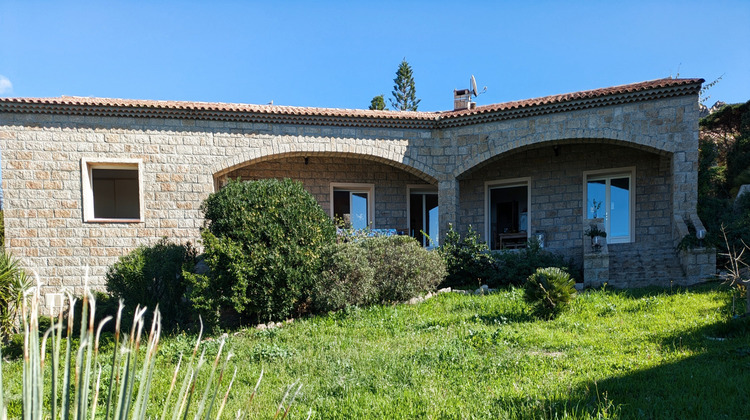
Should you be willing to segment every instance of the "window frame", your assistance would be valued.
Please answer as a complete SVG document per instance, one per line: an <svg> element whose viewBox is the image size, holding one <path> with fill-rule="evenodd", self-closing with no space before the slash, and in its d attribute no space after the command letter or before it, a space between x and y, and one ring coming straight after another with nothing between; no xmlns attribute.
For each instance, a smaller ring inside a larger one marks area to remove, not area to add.
<svg viewBox="0 0 750 420"><path fill-rule="evenodd" d="M605 210L604 223L607 234L607 243L611 244L626 243L632 243L636 242L635 231L636 189L636 166L625 167L586 171L583 172L583 195L582 199L583 209L582 217L585 224L588 220L588 185L589 179L594 180L606 180L607 190L606 188ZM611 179L623 178L628 177L630 181L629 188L629 234L627 238L620 237L616 238L611 237L610 232L609 208L610 186Z"/></svg>
<svg viewBox="0 0 750 420"><path fill-rule="evenodd" d="M334 209L334 191L347 191L350 193L368 193L367 214L367 226L373 228L374 228L374 204L375 200L374 189L375 184L367 183L330 183L330 216L333 220L335 214ZM350 198L350 207L351 205L351 196Z"/></svg>
<svg viewBox="0 0 750 420"><path fill-rule="evenodd" d="M87 223L137 223L144 222L145 207L143 190L143 160L136 158L81 158L81 168L83 221ZM93 178L92 173L93 169L133 169L137 170L138 182L139 218L95 218L94 210Z"/></svg>
<svg viewBox="0 0 750 420"><path fill-rule="evenodd" d="M439 199L438 188L429 184L408 184L407 187L406 197L407 215L407 235L411 237L411 194L433 194L438 195L438 215L439 213ZM421 245L429 249L433 248L440 245L439 236L439 220L438 222L438 235L433 235L437 237L434 241L436 245L425 245L423 242ZM420 209L421 212L424 209Z"/></svg>
<svg viewBox="0 0 750 420"><path fill-rule="evenodd" d="M496 188L508 188L525 186L527 190L527 240L531 238L532 217L531 194L532 177L520 177L487 181L484 184L484 222L485 226L484 233L484 239L492 251L501 249L491 249L493 243L491 233L491 212L490 205L491 197L490 190Z"/></svg>

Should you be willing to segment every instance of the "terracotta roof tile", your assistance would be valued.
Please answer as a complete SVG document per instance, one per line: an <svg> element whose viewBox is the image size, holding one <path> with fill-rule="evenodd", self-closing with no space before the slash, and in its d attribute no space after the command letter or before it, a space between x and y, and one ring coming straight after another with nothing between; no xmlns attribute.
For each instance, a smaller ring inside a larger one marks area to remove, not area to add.
<svg viewBox="0 0 750 420"><path fill-rule="evenodd" d="M654 89L675 87L702 83L706 80L700 78L678 79L665 78L642 82L597 89L549 96L509 102L481 106L468 110L448 111L443 113L444 116L460 116L481 114L491 112L524 108L545 105L549 105L568 102L576 100L593 99L620 94L630 94Z"/></svg>
<svg viewBox="0 0 750 420"><path fill-rule="evenodd" d="M371 117L382 118L409 119L415 118L422 119L436 119L440 113L432 112L415 112L381 111L354 109L304 107L271 105L178 101L149 100L66 96L61 97L39 98L0 98L0 102L9 102L23 104L56 105L114 107L128 108L171 109L184 110L250 113L284 115L317 116Z"/></svg>
<svg viewBox="0 0 750 420"><path fill-rule="evenodd" d="M422 127L442 120L448 122L453 119L464 120L469 117L485 114L493 114L522 109L590 100L595 102L599 98L605 98L623 94L634 94L661 89L670 89L693 85L694 90L705 79L675 79L667 78L611 87L481 106L472 109L434 112L384 111L353 109L323 108L225 103L120 99L65 96L54 98L0 98L0 111L17 112L37 112L82 113L82 109L94 108L99 110L88 113L111 115L121 113L146 116L170 116L183 117L192 113L209 118L227 114L248 116L329 118L338 119L357 119L400 122L403 125L416 124ZM149 112L138 114L138 110Z"/></svg>

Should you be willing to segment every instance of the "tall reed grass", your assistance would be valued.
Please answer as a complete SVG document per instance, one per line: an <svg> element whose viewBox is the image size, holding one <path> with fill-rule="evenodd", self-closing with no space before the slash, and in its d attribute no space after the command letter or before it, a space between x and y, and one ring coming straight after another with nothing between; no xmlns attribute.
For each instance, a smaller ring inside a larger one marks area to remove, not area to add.
<svg viewBox="0 0 750 420"><path fill-rule="evenodd" d="M147 329L146 308L137 307L129 333L120 333L123 305L121 301L115 317L108 316L95 325L96 301L88 289L82 298L82 311L78 341L73 340L75 319L73 310L62 311L55 317L50 316L50 327L42 332L40 328L40 287L27 289L22 303L23 353L22 416L23 420L59 419L81 420L99 418L117 420L155 418L163 420L222 418L237 371L228 378L227 369L232 353L224 351L225 337L220 338L218 350L212 363L206 360L205 349L199 353L202 334L202 329L186 362L180 354L168 391L160 390L166 397L158 401L159 407L155 407L155 399L150 396L161 333L161 316L157 306ZM100 353L100 342L104 326L114 321L114 350L109 354ZM295 384L289 388L276 413L275 418L285 418L301 385L287 403L287 399ZM0 420L8 419L8 410L2 387L2 372L0 368ZM248 409L258 389L263 375L261 370L256 386L246 402ZM67 308L75 308L76 298L67 293ZM245 418L245 412L236 412L234 418ZM109 373L102 372L108 364Z"/></svg>

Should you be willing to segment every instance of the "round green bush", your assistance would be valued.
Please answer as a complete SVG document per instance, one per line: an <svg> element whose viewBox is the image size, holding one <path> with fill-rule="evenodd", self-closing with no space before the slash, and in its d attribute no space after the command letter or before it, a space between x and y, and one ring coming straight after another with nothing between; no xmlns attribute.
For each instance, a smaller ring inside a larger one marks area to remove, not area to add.
<svg viewBox="0 0 750 420"><path fill-rule="evenodd" d="M437 252L429 251L420 246L416 239L406 236L391 236L370 238L357 242L356 245L363 248L375 273L374 278L375 286L378 291L378 301L382 303L405 301L422 293L434 290L444 279L446 275L445 263Z"/></svg>
<svg viewBox="0 0 750 420"><path fill-rule="evenodd" d="M313 306L316 311L322 312L339 310L349 306L364 306L374 303L379 295L374 282L375 270L370 264L365 249L356 243L348 242L335 244L328 249L325 256L326 264L319 279L313 286Z"/></svg>
<svg viewBox="0 0 750 420"><path fill-rule="evenodd" d="M335 242L335 225L312 196L303 187L301 183L287 179L281 180L267 179L256 181L231 181L219 191L209 196L202 205L207 225L202 234L205 262L209 269L209 273L188 275L193 286L191 300L209 322L238 323L283 319L295 313L305 312L311 287L319 276L322 266L322 254L325 248Z"/></svg>
<svg viewBox="0 0 750 420"><path fill-rule="evenodd" d="M377 303L403 302L426 292L433 291L446 275L445 264L437 252L425 250L414 238L403 236L361 238L332 246L327 253L326 264L320 279L313 287L313 307L320 311L338 310L350 306L361 306Z"/></svg>
<svg viewBox="0 0 750 420"><path fill-rule="evenodd" d="M184 325L193 321L193 310L185 298L188 284L182 272L192 270L196 262L196 249L189 243L183 245L171 243L164 237L153 246L142 246L121 258L109 268L106 274L106 285L108 292L117 298L123 299L128 313L132 313L136 305L146 306L152 311L158 303L164 326L179 324Z"/></svg>
<svg viewBox="0 0 750 420"><path fill-rule="evenodd" d="M575 280L565 271L557 267L538 268L530 277L525 284L525 300L536 308L540 315L551 317L559 313L574 297L576 293L575 286Z"/></svg>

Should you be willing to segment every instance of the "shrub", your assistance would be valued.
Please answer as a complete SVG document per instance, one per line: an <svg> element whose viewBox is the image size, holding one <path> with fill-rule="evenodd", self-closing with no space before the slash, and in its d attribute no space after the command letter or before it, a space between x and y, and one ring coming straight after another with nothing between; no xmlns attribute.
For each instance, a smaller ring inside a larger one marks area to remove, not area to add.
<svg viewBox="0 0 750 420"><path fill-rule="evenodd" d="M7 339L11 336L17 323L16 316L20 309L24 290L28 287L26 273L21 267L19 261L10 254L4 248L0 247L0 338Z"/></svg>
<svg viewBox="0 0 750 420"><path fill-rule="evenodd" d="M316 281L322 268L321 256L325 248L335 242L335 226L313 197L303 187L301 183L290 180L269 179L249 182L232 181L219 191L209 196L202 205L207 224L202 233L205 262L209 269L208 274L188 274L193 289L190 295L195 306L209 322L217 322L220 314L228 315L237 314L239 322L283 319L295 312L303 312L312 286Z"/></svg>
<svg viewBox="0 0 750 420"><path fill-rule="evenodd" d="M526 301L535 307L539 314L547 317L551 317L557 314L572 300L576 293L575 286L575 280L571 278L569 274L563 270L557 267L538 268L533 274L529 276L524 288L525 292L524 297Z"/></svg>
<svg viewBox="0 0 750 420"><path fill-rule="evenodd" d="M479 239L478 234L470 225L466 234L462 239L450 224L444 243L439 248L439 252L445 263L447 275L441 287L451 287L468 285L487 284L493 287L497 286L498 280L498 273L494 258L487 245Z"/></svg>
<svg viewBox="0 0 750 420"><path fill-rule="evenodd" d="M446 274L445 266L439 254L426 250L413 238L407 236L372 237L355 244L363 248L371 266L374 270L374 282L378 292L378 301L382 303L404 301L417 296L422 292L434 290L443 280Z"/></svg>
<svg viewBox="0 0 750 420"><path fill-rule="evenodd" d="M154 308L159 305L165 325L184 324L191 322L193 317L193 311L185 298L187 283L182 271L192 271L196 261L196 249L189 243L184 245L169 243L165 237L152 246L142 246L122 257L108 269L106 276L106 286L109 293L127 302L126 313L133 314L136 305Z"/></svg>
<svg viewBox="0 0 750 420"><path fill-rule="evenodd" d="M359 306L377 303L384 303L405 301L427 291L432 291L445 278L445 265L437 253L423 249L415 239L405 236L361 238L353 242L340 243L330 248L327 254L327 263L320 280L313 288L313 305L317 311L336 310L351 306Z"/></svg>
<svg viewBox="0 0 750 420"><path fill-rule="evenodd" d="M575 276L580 276L580 271L572 260L567 260L563 256L549 252L541 248L539 242L532 238L527 244L526 248L516 251L504 251L496 253L495 257L498 268L498 282L502 285L522 285L526 279L540 268L547 267L556 267L562 269Z"/></svg>
<svg viewBox="0 0 750 420"><path fill-rule="evenodd" d="M314 284L312 297L314 309L323 312L343 309L348 306L362 306L374 303L379 295L374 283L375 272L368 259L365 248L356 243L338 243L331 246L325 254L326 266L321 275L319 281Z"/></svg>
<svg viewBox="0 0 750 420"><path fill-rule="evenodd" d="M3 210L0 210L0 247L4 248L5 240L5 235L4 218L4 214Z"/></svg>

